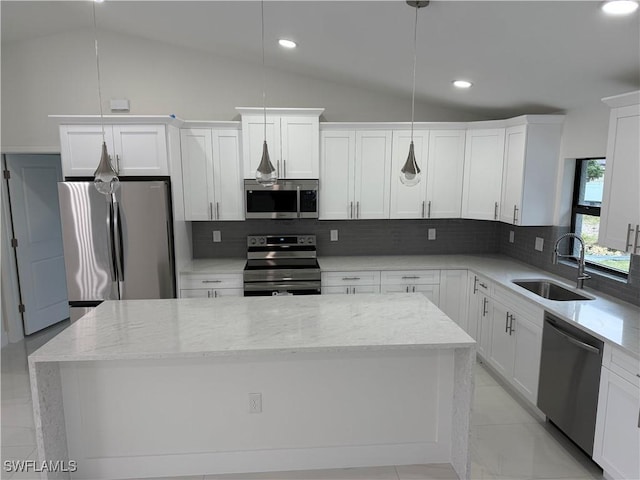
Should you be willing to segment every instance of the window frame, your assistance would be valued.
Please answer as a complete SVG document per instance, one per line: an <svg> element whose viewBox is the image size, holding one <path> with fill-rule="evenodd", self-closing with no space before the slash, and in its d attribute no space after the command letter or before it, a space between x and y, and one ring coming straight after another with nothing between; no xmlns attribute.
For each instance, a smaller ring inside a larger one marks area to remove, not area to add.
<svg viewBox="0 0 640 480"><path fill-rule="evenodd" d="M601 206L593 206L583 205L579 204L581 179L583 170L590 160L607 160L603 155L596 157L577 158L575 168L573 189L571 215L571 232L576 232L577 214L601 217ZM628 273L598 264L585 259L585 263L591 270L624 279L628 279ZM571 238L571 251L574 252L577 247L577 241ZM577 265L577 260L574 261Z"/></svg>

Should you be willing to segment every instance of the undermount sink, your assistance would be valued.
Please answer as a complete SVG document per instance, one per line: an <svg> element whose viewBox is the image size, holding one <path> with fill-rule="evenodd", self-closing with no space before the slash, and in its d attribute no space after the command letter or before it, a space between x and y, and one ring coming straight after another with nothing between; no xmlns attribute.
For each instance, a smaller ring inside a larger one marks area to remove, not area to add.
<svg viewBox="0 0 640 480"><path fill-rule="evenodd" d="M566 288L549 280L535 279L530 280L523 280L513 281L513 283L539 296L550 300L561 301L593 300L594 298Z"/></svg>

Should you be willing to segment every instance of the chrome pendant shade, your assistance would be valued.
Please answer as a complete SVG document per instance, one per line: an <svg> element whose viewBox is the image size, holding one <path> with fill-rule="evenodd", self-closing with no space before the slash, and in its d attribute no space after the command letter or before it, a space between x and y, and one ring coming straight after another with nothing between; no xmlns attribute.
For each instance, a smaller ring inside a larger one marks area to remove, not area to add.
<svg viewBox="0 0 640 480"><path fill-rule="evenodd" d="M407 158L400 172L400 180L403 185L411 187L420 183L421 178L420 169L416 160L415 155L413 138L414 124L415 98L415 87L417 51L417 29L418 9L429 5L429 1L413 1L407 0L407 4L415 9L414 38L413 73L412 98L411 129L411 139Z"/></svg>
<svg viewBox="0 0 640 480"><path fill-rule="evenodd" d="M401 170L400 176L400 180L404 185L409 186L415 186L420 182L421 178L420 169L416 161L414 150L414 144L411 140L409 148L409 153L406 161Z"/></svg>
<svg viewBox="0 0 640 480"><path fill-rule="evenodd" d="M259 165L256 171L256 181L260 184L264 186L270 186L276 183L277 179L276 171L272 163L271 163L266 140L263 143L263 148L262 157Z"/></svg>
<svg viewBox="0 0 640 480"><path fill-rule="evenodd" d="M94 186L102 195L110 195L116 192L120 184L119 179L111 164L111 162L107 150L106 143L103 141L101 157L99 164L94 174Z"/></svg>

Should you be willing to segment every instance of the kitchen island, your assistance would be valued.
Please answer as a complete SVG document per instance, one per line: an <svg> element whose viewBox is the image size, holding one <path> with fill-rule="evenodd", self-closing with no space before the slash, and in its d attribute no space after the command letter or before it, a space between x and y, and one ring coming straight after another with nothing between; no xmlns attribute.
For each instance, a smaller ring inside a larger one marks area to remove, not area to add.
<svg viewBox="0 0 640 480"><path fill-rule="evenodd" d="M469 478L470 464L468 447L475 341L423 296L418 294L267 297L106 302L75 323L29 357L39 461L76 461L77 472L44 472L42 478L121 478L429 463L450 463L461 478Z"/></svg>

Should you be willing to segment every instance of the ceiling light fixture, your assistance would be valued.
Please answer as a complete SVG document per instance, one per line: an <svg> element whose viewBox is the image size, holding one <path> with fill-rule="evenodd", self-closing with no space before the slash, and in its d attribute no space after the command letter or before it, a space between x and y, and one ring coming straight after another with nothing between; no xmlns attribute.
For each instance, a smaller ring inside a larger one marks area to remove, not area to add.
<svg viewBox="0 0 640 480"><path fill-rule="evenodd" d="M415 158L413 137L414 129L415 97L415 93L417 53L417 31L418 9L429 5L429 1L413 1L407 0L407 4L415 9L414 31L413 72L412 97L411 126L411 137L408 156L401 170L400 177L400 181L406 186L416 186L421 180L420 169Z"/></svg>
<svg viewBox="0 0 640 480"><path fill-rule="evenodd" d="M264 137L262 157L256 172L256 181L263 186L271 186L275 184L277 180L277 172L270 160L266 138L267 129L266 112L266 89L265 85L266 81L264 35L264 0L261 0L261 20L262 42L262 72L263 76L262 83L263 106L264 118Z"/></svg>
<svg viewBox="0 0 640 480"><path fill-rule="evenodd" d="M96 11L95 2L92 3L93 11L93 20L95 51L97 76L98 96L102 134L102 140L101 157L97 168L94 173L94 186L99 192L106 196L111 196L111 201L115 201L113 194L119 187L119 179L116 172L113 168L108 153L105 138L104 120L103 116L102 101L99 57L97 33Z"/></svg>
<svg viewBox="0 0 640 480"><path fill-rule="evenodd" d="M281 46L288 49L292 49L297 47L297 43L291 40L287 39L279 39L278 43Z"/></svg>
<svg viewBox="0 0 640 480"><path fill-rule="evenodd" d="M458 88L462 89L466 89L470 88L473 84L471 82L464 80L456 80L452 82L455 87Z"/></svg>
<svg viewBox="0 0 640 480"><path fill-rule="evenodd" d="M630 14L634 12L638 9L638 2L633 0L613 0L607 2L603 4L601 8L605 13L613 15L623 15Z"/></svg>

